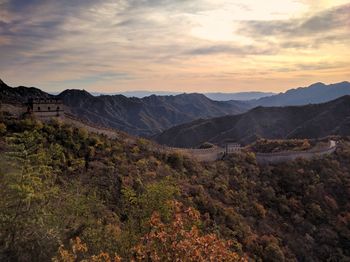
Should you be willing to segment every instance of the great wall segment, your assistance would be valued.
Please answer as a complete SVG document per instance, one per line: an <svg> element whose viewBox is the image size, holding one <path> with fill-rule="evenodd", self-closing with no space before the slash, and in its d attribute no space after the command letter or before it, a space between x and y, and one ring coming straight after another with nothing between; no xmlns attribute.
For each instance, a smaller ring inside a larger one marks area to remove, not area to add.
<svg viewBox="0 0 350 262"><path fill-rule="evenodd" d="M301 151L288 151L273 153L264 153L252 152L255 154L257 163L261 165L272 164L276 164L284 162L288 162L293 161L299 158L310 159L332 154L336 150L337 146L336 141L330 140L327 146L319 148L313 148L309 150ZM163 148L166 150L174 152L178 152L184 154L189 155L195 158L199 161L215 161L221 159L225 156L233 154L239 154L244 148L236 146L233 150L226 146L225 148L221 147L215 147L207 149L197 149L175 148Z"/></svg>
<svg viewBox="0 0 350 262"><path fill-rule="evenodd" d="M29 99L27 104L13 103L7 103L1 105L1 111L7 112L11 113L11 118L20 118L24 115L30 115L42 121L48 121L54 118L65 123L81 128L85 128L88 132L105 135L109 138L113 139L118 137L120 138L124 137L124 138L128 137L129 140L136 140L130 135L128 135L122 131L100 125L81 119L65 110L65 107L61 101L56 99Z"/></svg>
<svg viewBox="0 0 350 262"><path fill-rule="evenodd" d="M337 146L337 145L336 141L332 140L330 140L327 146L320 148L313 148L309 150L301 151L288 151L272 153L255 153L257 162L262 165L271 164L275 164L285 162L293 161L299 158L308 159L310 159L318 157L322 157L322 156L331 154L336 150Z"/></svg>
<svg viewBox="0 0 350 262"><path fill-rule="evenodd" d="M29 114L43 121L47 121L55 117L65 123L73 125L80 128L84 128L89 132L104 135L111 139L118 138L123 138L130 143L135 143L137 138L118 130L93 123L90 122L77 117L67 112L63 104L60 100L53 99L45 100L32 99L26 104L15 103L3 104L1 106L1 111L10 112L13 118L19 118L24 114ZM222 159L228 155L239 153L246 149L235 143L227 143L224 147L216 146L204 149L182 148L170 147L151 143L151 150L159 151L165 153L170 153L175 152L189 156L203 162L210 162ZM301 151L288 151L272 153L266 153L252 152L255 154L257 163L261 165L272 164L293 161L299 158L307 159L311 159L316 157L320 157L331 154L336 150L337 146L336 141L330 140L327 146L320 148L313 148L309 150Z"/></svg>

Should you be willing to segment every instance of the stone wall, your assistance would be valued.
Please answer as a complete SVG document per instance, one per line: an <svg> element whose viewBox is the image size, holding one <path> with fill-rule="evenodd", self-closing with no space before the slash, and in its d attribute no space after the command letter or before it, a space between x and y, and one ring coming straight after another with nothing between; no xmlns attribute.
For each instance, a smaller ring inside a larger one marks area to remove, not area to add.
<svg viewBox="0 0 350 262"><path fill-rule="evenodd" d="M271 164L292 161L301 158L309 159L333 153L336 149L336 145L335 141L331 141L327 147L319 149L313 149L306 151L289 151L274 153L256 153L256 159L259 164ZM123 132L95 124L78 118L71 114L62 112L58 117L59 119L68 124L71 124L78 127L87 129L88 132L105 135L110 138L124 138L130 143L135 143L136 138ZM153 144L153 150L163 152L177 152L188 155L200 161L215 161L223 157L225 153L225 149L220 147L215 147L204 149L197 149L179 148L169 147ZM19 117L26 111L26 107L21 104L2 104L1 111L11 112L14 116ZM35 115L40 117L38 118L45 121L58 116L56 111L49 112L40 112L39 115L35 111ZM234 153L238 153L241 151L236 149Z"/></svg>
<svg viewBox="0 0 350 262"><path fill-rule="evenodd" d="M12 115L18 118L24 113L26 112L27 108L26 106L20 103L13 103L11 104L7 103L3 103L5 104L1 104L1 106L0 111L4 112L8 112Z"/></svg>
<svg viewBox="0 0 350 262"><path fill-rule="evenodd" d="M32 114L37 118L40 120L46 120L50 119L54 117L59 117L63 115L65 113L62 111L42 111L38 112L33 112Z"/></svg>
<svg viewBox="0 0 350 262"><path fill-rule="evenodd" d="M105 135L110 138L117 138L115 137L126 139L128 143L132 143L136 140L133 136L125 134L124 132L92 123L81 119L75 116L68 113L64 112L64 106L61 110L61 106L60 108L59 115L57 115L57 111L50 111L32 112L33 115L42 121L48 121L53 118L56 118L68 124L74 125L74 126L87 129L88 132ZM21 103L1 104L0 111L4 112L8 112L16 118L21 118L23 114L27 112L27 106ZM56 109L57 105L53 103L54 108Z"/></svg>
<svg viewBox="0 0 350 262"><path fill-rule="evenodd" d="M41 120L45 120L49 119L53 117L58 117L63 115L64 114L63 105L61 101L60 100L52 99L30 99L28 103L28 112L32 114L36 117Z"/></svg>
<svg viewBox="0 0 350 262"><path fill-rule="evenodd" d="M327 147L315 150L316 149L313 149L305 151L289 151L274 153L256 153L256 158L258 163L263 165L270 164L282 163L283 162L293 161L299 158L310 159L321 156L331 154L336 150L336 145L335 141L330 141L329 145Z"/></svg>
<svg viewBox="0 0 350 262"><path fill-rule="evenodd" d="M177 152L181 154L187 155L196 159L200 161L206 162L215 161L223 157L225 152L225 149L220 147L216 147L204 149L179 148L174 147L170 147L154 144L153 145L154 150L161 151L159 152L166 153Z"/></svg>
<svg viewBox="0 0 350 262"><path fill-rule="evenodd" d="M62 111L63 105L58 103L46 103L38 104L34 103L30 106L32 106L32 110L34 113L43 112L51 112Z"/></svg>
<svg viewBox="0 0 350 262"><path fill-rule="evenodd" d="M117 131L117 130L110 128L91 123L87 121L85 121L67 113L64 113L64 116L61 118L65 123L73 125L77 127L84 128L88 130L86 131L93 133L106 135L108 137L113 139L122 134Z"/></svg>
<svg viewBox="0 0 350 262"><path fill-rule="evenodd" d="M217 160L222 157L224 156L225 151L223 148L217 147L213 147L215 148L201 149L192 149L176 148L172 148L173 151L176 151L181 153L190 155L195 158L199 161L213 161Z"/></svg>
<svg viewBox="0 0 350 262"><path fill-rule="evenodd" d="M329 145L323 148L314 148L310 150L304 151L287 151L275 153L256 153L256 158L258 163L263 165L268 164L272 164L293 161L299 158L310 159L316 157L320 157L324 155L332 154L336 149L336 145L335 141L330 141ZM215 161L222 158L225 153L225 149L220 147L216 147L205 149L197 149L177 148L161 146L158 146L158 150L165 152L178 152L182 154L188 155L200 161ZM242 151L240 150L231 153L239 153Z"/></svg>

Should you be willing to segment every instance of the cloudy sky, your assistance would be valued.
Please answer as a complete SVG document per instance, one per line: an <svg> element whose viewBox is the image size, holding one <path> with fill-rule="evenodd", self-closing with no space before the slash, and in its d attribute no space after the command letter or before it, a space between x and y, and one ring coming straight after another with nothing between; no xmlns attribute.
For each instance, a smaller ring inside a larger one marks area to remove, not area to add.
<svg viewBox="0 0 350 262"><path fill-rule="evenodd" d="M0 0L0 78L12 86L23 85L39 87L47 91L58 91L68 88L76 88L102 92L111 92L131 90L155 90L197 92L219 91L228 92L256 90L265 91L282 91L292 87L305 86L315 82L333 83L350 79L350 0L140 0Z"/></svg>

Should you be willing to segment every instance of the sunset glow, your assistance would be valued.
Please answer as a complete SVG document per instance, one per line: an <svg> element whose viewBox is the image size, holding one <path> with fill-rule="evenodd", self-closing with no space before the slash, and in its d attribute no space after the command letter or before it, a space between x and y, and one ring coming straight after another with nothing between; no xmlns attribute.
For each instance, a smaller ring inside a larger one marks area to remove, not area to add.
<svg viewBox="0 0 350 262"><path fill-rule="evenodd" d="M250 0L182 0L178 1L162 0L135 1L131 0L86 0L67 1L35 0L0 0L0 78L14 86L25 84L39 87L47 91L59 91L69 88L75 88L101 92L114 92L130 90L152 90L198 92L230 92L254 90L279 92L293 87L304 86L317 82L333 83L350 79L350 1L273 0L262 1Z"/></svg>

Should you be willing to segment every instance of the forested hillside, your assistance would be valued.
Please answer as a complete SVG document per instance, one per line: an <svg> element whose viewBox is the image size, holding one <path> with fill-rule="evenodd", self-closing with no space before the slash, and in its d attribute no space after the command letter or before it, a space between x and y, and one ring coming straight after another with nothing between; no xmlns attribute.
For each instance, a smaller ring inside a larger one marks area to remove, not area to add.
<svg viewBox="0 0 350 262"><path fill-rule="evenodd" d="M205 142L209 142L219 144L223 144L227 141L235 141L244 144L248 144L253 142L259 138L276 139L307 138L320 138L332 135L340 135L345 136L350 135L350 96L344 96L335 100L326 103L301 106L279 107L258 107L253 109L246 113L209 119L202 119L170 128L159 135L155 136L155 140L162 144L179 147L197 147Z"/></svg>
<svg viewBox="0 0 350 262"><path fill-rule="evenodd" d="M248 152L212 163L200 163L178 154L154 152L147 140L140 139L134 144L119 139L111 140L56 121L46 124L29 119L19 121L2 119L0 126L0 146L1 154L0 177L0 261L7 261L77 261L109 261L114 258L118 261L172 261L176 258L180 261L236 261L248 258L262 261L346 261L350 259L350 204L350 140L343 138L336 153L323 159L262 167L257 165L254 154Z"/></svg>

